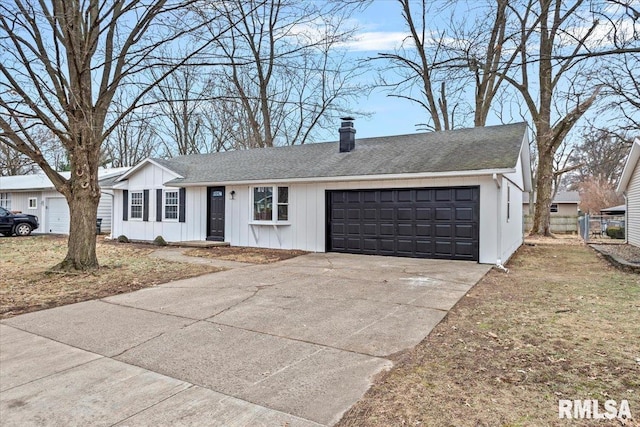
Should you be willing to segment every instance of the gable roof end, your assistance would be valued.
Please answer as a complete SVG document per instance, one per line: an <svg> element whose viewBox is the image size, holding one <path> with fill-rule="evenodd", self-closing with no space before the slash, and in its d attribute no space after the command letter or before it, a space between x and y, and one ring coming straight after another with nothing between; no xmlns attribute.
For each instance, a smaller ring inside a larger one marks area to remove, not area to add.
<svg viewBox="0 0 640 427"><path fill-rule="evenodd" d="M115 183L124 181L141 169L147 164L151 164L165 170L174 175L178 178L183 178L183 176L177 172L172 169L166 160L158 159L147 158L142 161L130 169L115 180Z"/></svg>
<svg viewBox="0 0 640 427"><path fill-rule="evenodd" d="M620 181L616 190L619 195L625 192L630 181L636 166L640 157L640 138L636 138L633 143L620 179Z"/></svg>

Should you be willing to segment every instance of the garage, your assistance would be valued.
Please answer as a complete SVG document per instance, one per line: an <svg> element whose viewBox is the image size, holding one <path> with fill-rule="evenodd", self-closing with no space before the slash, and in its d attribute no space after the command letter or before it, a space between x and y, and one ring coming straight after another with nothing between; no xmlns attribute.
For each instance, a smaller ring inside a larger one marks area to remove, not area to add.
<svg viewBox="0 0 640 427"><path fill-rule="evenodd" d="M44 231L47 233L60 234L69 234L70 215L68 205L65 198L59 197L54 198L46 198L46 226Z"/></svg>
<svg viewBox="0 0 640 427"><path fill-rule="evenodd" d="M479 209L480 191L478 186L461 187L411 188L359 190L327 190L327 251L347 253L475 261L479 261Z"/></svg>

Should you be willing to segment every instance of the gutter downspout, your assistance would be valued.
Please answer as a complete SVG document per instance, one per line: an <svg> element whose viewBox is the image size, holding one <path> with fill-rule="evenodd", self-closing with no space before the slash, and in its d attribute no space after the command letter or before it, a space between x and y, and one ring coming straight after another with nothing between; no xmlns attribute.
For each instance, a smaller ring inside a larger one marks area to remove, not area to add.
<svg viewBox="0 0 640 427"><path fill-rule="evenodd" d="M497 254L496 267L508 273L508 269L503 266L501 258L502 248L502 213L501 209L502 205L501 195L502 197L501 188L501 183L502 175L494 173L492 177L496 185L497 197L496 196L497 219L496 226L497 224L497 239L496 244Z"/></svg>

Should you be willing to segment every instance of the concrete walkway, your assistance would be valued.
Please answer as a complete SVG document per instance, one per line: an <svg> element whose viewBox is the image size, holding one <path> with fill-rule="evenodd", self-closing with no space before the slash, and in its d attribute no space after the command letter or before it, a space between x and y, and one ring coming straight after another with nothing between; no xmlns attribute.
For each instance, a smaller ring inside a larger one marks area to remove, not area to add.
<svg viewBox="0 0 640 427"><path fill-rule="evenodd" d="M227 260L216 258L208 258L184 255L184 252L192 248L181 248L165 247L154 251L148 256L155 258L171 261L185 263L210 265L227 269L240 268L250 266L255 264Z"/></svg>
<svg viewBox="0 0 640 427"><path fill-rule="evenodd" d="M490 266L464 262L423 260L335 254L312 254L273 264L250 266L175 282L131 293L18 316L0 323L0 419L3 426L56 425L72 426L103 425L136 426L182 425L235 426L307 426L332 425L364 394L376 374L392 366L389 355L417 345L467 291L489 270Z"/></svg>

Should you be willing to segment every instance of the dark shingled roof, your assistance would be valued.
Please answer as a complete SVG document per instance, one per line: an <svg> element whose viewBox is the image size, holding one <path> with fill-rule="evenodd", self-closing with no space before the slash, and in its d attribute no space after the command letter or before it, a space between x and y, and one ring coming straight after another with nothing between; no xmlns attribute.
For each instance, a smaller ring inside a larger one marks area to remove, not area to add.
<svg viewBox="0 0 640 427"><path fill-rule="evenodd" d="M339 153L338 142L330 142L301 145L182 156L171 159L152 159L157 163L183 176L170 182L176 185L223 182L262 181L286 179L323 178L394 174L431 173L484 170L509 169L515 168L527 127L525 122L515 124L437 132L370 138L356 139L355 150L345 153Z"/></svg>

